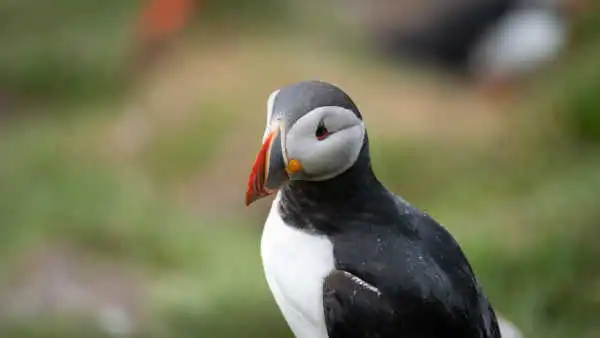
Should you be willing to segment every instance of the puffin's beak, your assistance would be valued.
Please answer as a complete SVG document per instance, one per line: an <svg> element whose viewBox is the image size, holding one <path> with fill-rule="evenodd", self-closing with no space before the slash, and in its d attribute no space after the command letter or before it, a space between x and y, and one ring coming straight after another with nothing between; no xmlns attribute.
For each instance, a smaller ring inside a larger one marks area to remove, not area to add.
<svg viewBox="0 0 600 338"><path fill-rule="evenodd" d="M273 193L283 184L289 179L288 172L292 174L300 170L299 162L292 160L292 164L290 167L286 162L282 140L283 128L276 122L267 135L257 156L248 180L245 202L246 206L261 198L269 195Z"/></svg>

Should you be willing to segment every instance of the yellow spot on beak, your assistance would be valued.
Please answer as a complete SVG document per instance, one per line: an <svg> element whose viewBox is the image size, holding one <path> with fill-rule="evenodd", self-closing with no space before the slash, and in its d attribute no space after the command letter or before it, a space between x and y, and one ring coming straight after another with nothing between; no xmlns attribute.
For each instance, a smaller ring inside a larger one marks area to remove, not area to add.
<svg viewBox="0 0 600 338"><path fill-rule="evenodd" d="M286 172L290 175L294 174L298 172L302 169L302 165L301 164L298 160L292 159L291 160L290 159L286 168Z"/></svg>

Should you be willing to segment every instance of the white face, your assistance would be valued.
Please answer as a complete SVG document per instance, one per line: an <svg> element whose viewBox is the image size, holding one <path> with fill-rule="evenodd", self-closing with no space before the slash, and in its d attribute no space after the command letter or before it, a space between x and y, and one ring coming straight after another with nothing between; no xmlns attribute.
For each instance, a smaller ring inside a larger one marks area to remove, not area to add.
<svg viewBox="0 0 600 338"><path fill-rule="evenodd" d="M292 176L291 179L316 181L329 179L342 173L351 167L357 159L362 148L365 132L364 123L350 110L336 106L326 106L317 108L307 113L300 118L290 127L284 125L285 135L282 139L282 146L286 164L293 159L299 161L302 166L302 171ZM269 110L267 115L269 123L272 116L272 101L278 92L274 92L270 97L268 103Z"/></svg>
<svg viewBox="0 0 600 338"><path fill-rule="evenodd" d="M310 180L326 180L341 174L352 166L358 158L363 145L365 130L363 122L350 110L335 106L328 106L314 109L297 120L286 133L284 144L288 160L296 158L302 165L302 173L297 179Z"/></svg>
<svg viewBox="0 0 600 338"><path fill-rule="evenodd" d="M256 158L249 177L246 193L246 205L273 193L289 180L310 181L324 181L340 175L355 165L366 142L366 133L364 124L351 99L340 89L331 84L315 81L305 81L282 88L271 93L267 102L267 125L263 137L262 146Z"/></svg>

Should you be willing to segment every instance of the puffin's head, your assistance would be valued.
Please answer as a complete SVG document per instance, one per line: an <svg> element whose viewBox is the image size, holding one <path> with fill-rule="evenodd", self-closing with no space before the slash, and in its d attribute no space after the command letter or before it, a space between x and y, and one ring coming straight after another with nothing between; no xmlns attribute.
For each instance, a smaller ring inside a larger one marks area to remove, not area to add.
<svg viewBox="0 0 600 338"><path fill-rule="evenodd" d="M365 138L365 129L361 115L351 98L339 88L327 83L315 81L307 81L286 86L273 92L268 98L267 123L262 145L250 174L246 195L246 205L273 193L289 180L321 181L335 177L353 166L360 154Z"/></svg>

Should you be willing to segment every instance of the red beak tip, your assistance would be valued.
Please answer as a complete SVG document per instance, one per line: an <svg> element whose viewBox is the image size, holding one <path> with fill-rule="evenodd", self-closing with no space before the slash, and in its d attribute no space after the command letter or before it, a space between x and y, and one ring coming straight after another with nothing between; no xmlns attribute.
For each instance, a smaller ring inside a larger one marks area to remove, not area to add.
<svg viewBox="0 0 600 338"><path fill-rule="evenodd" d="M268 151L275 132L271 132L264 142L258 154L254 163L248 180L245 203L248 206L259 199L269 195L271 192L266 189L264 185L266 179L265 175L266 175L265 171L267 164Z"/></svg>
<svg viewBox="0 0 600 338"><path fill-rule="evenodd" d="M247 207L251 205L249 204L251 204L255 201L251 198L252 197L246 196L245 202L245 206Z"/></svg>

